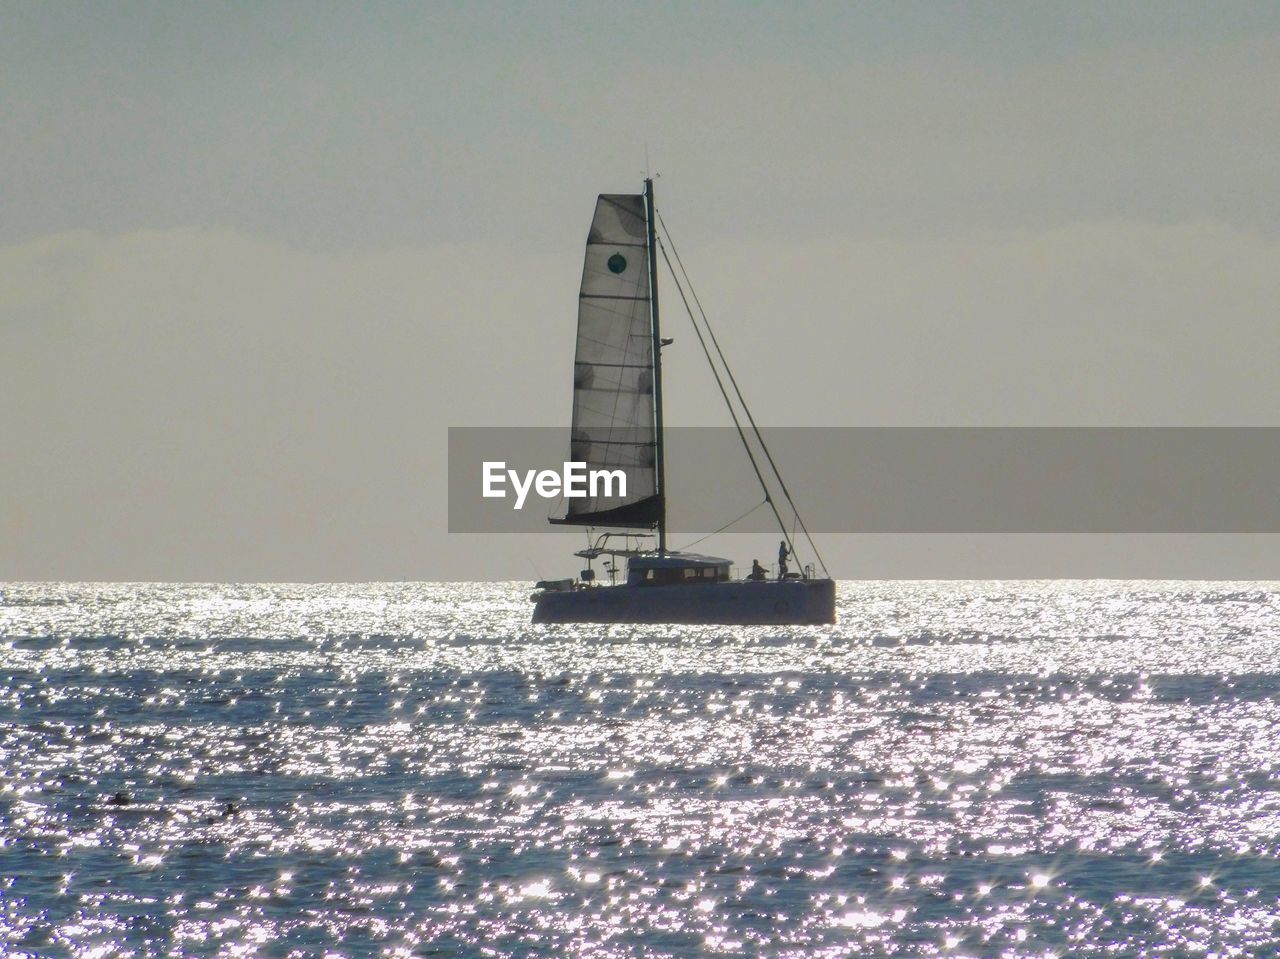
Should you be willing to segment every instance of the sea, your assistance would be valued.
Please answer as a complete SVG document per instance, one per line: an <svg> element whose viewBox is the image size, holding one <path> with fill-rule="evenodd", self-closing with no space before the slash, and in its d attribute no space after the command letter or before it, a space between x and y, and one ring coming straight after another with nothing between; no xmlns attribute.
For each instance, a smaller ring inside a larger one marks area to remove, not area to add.
<svg viewBox="0 0 1280 959"><path fill-rule="evenodd" d="M836 627L531 627L528 583L302 585L2 584L0 606L0 954L5 957L728 956L813 957L1251 957L1280 955L1280 584L1200 582L841 582Z"/></svg>

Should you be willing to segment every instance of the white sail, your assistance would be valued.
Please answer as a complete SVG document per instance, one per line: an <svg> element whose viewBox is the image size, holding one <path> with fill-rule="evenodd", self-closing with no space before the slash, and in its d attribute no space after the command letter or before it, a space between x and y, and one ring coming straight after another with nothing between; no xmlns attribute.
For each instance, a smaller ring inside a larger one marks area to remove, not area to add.
<svg viewBox="0 0 1280 959"><path fill-rule="evenodd" d="M657 436L654 397L654 365L648 236L644 195L599 195L587 242L580 296L575 362L571 444L571 460L586 463L588 469L625 469L628 495L605 500L587 497L567 500L567 516L555 522L583 525L641 528L654 526L662 510L655 469Z"/></svg>

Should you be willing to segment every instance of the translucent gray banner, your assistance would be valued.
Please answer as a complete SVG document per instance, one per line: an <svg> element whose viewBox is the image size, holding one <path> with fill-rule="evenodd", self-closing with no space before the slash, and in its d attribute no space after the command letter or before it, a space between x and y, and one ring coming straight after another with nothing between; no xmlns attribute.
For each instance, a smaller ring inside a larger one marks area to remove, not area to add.
<svg viewBox="0 0 1280 959"><path fill-rule="evenodd" d="M786 428L763 429L763 436L811 533L1280 533L1280 428L1167 427L1161 428ZM528 471L563 474L569 451L568 431L562 428L465 428L449 429L449 531L461 533L546 532L548 516L564 516L564 500L540 495ZM777 527L736 431L731 428L671 428L665 433L669 529L687 533L711 532L748 512L732 529L736 532L769 532ZM787 523L791 511L758 446L754 456ZM502 483L490 482L490 491L502 487L508 495L484 497L485 464L504 463ZM528 487L522 508L514 509L518 484Z"/></svg>

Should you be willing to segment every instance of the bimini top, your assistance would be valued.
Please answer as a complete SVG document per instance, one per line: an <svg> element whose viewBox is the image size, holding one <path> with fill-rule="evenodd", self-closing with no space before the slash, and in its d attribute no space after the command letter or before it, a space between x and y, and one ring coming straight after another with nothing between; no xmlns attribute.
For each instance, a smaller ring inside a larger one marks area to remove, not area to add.
<svg viewBox="0 0 1280 959"><path fill-rule="evenodd" d="M629 568L633 570L652 569L670 569L716 567L728 567L732 565L732 560L695 553L669 551L664 553L652 553L634 556L629 559Z"/></svg>

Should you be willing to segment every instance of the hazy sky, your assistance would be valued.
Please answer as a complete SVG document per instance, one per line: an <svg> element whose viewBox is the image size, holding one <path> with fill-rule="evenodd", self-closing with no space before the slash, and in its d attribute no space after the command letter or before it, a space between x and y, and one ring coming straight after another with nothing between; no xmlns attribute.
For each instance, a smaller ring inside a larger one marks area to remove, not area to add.
<svg viewBox="0 0 1280 959"><path fill-rule="evenodd" d="M637 190L649 159L663 213L760 419L776 425L1280 425L1280 4L620 4L22 3L0 6L0 484L0 579L364 579L501 578L572 572L571 538L449 537L443 495L448 425L567 425L580 253L596 193ZM1278 575L1275 539L847 538L826 550L837 575ZM668 423L724 423L693 338L668 295ZM723 547L740 558L768 550L753 540Z"/></svg>

